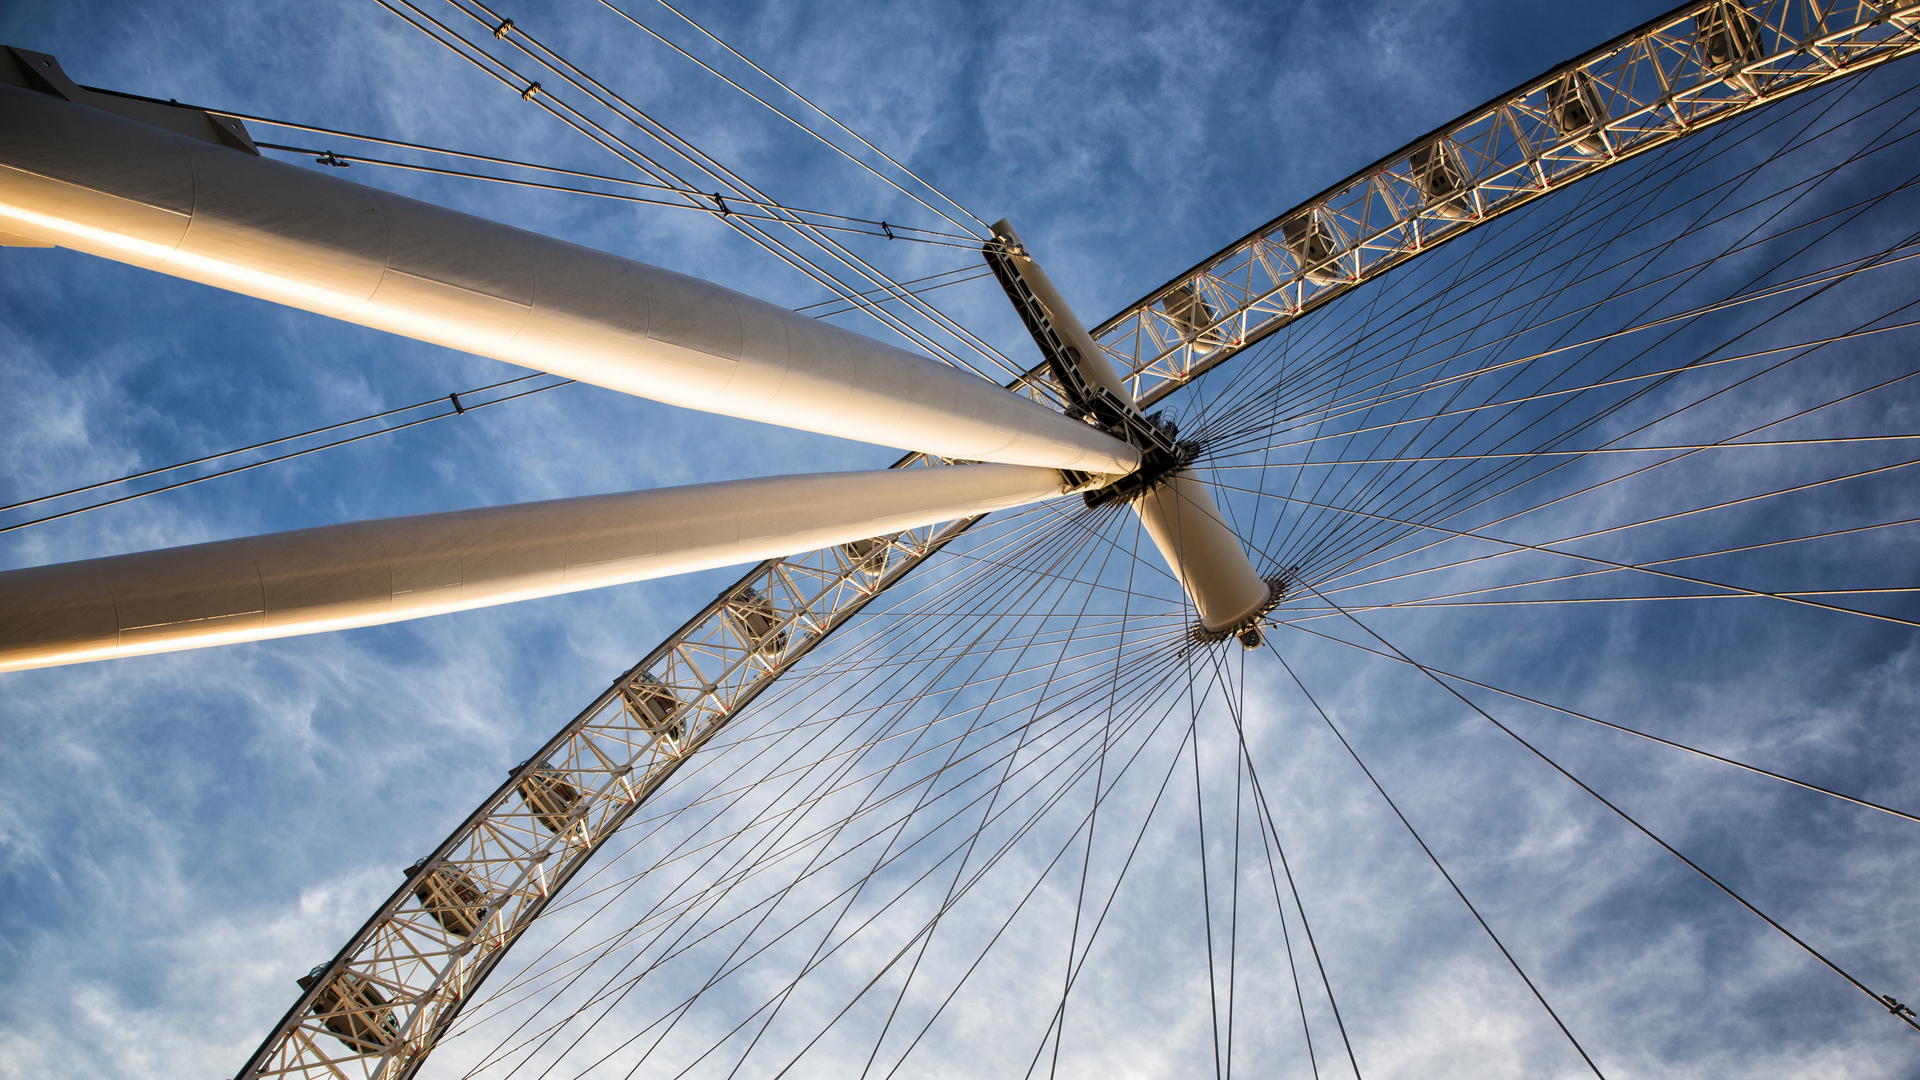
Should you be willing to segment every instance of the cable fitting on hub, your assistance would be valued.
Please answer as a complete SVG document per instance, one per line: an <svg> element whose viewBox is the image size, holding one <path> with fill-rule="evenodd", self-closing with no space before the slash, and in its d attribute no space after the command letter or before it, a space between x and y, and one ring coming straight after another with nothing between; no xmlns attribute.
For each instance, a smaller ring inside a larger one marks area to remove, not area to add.
<svg viewBox="0 0 1920 1080"><path fill-rule="evenodd" d="M1288 598L1298 567L1291 567L1285 572L1265 579L1269 589L1268 599L1252 613L1235 625L1212 632L1199 624L1195 626L1191 636L1193 641L1202 644L1212 644L1236 638L1245 650L1259 649L1263 644L1267 616Z"/></svg>

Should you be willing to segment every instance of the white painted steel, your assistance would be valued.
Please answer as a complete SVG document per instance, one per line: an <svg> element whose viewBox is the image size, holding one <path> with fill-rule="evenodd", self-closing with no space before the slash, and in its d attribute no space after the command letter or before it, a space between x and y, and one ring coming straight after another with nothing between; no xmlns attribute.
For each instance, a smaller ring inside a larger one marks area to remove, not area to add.
<svg viewBox="0 0 1920 1080"><path fill-rule="evenodd" d="M343 524L0 573L0 672L373 625L779 557L1044 500L1068 490L1060 471L1019 465L957 465L931 468L771 477Z"/></svg>
<svg viewBox="0 0 1920 1080"><path fill-rule="evenodd" d="M0 84L0 230L671 404L947 457L1106 473L1125 473L1138 466L1138 452L1120 440L1034 404L970 373L698 279L477 218L194 138L32 90Z"/></svg>
<svg viewBox="0 0 1920 1080"><path fill-rule="evenodd" d="M1824 83L1920 52L1920 0L1692 0L1656 19L1487 102L1285 212L1122 310L1091 331L1145 403L1154 401L1334 298L1492 219L1655 148ZM1754 51L1743 61L1709 41L1731 20L1747 24ZM1449 195L1431 195L1431 163L1438 157L1458 168L1459 189ZM1556 99L1569 78L1582 82L1585 116L1577 126Z"/></svg>
<svg viewBox="0 0 1920 1080"><path fill-rule="evenodd" d="M694 753L642 732L620 693L637 675L653 673L687 703L694 749L787 671L790 663L847 622L887 584L904 577L972 524L971 518L895 539L873 570L857 569L852 554L833 547L755 567L726 596L781 594L779 613L794 639L778 662L760 663L732 635L733 601L716 602L664 641L541 748L525 769L571 764L567 781L590 795L579 831L595 843L559 844L552 893L528 888L510 923L515 931L473 946L453 941L400 890L342 947L332 969L387 986L394 1012L424 1034L393 1054L374 1057L347 1050L327 1033L310 989L294 1003L238 1077L411 1077L497 960L626 817L645 804L655 784ZM1265 242L1283 223L1326 207L1324 196L1294 209L1117 314L1096 330L1122 362L1129 362L1141 404L1149 407L1338 291L1330 288L1271 314L1260 309L1275 280L1302 278L1312 287L1340 279L1289 263L1284 244ZM1626 150L1597 159L1604 168L1627 158L1635 146L1678 138L1718 118L1754 109L1806 88L1920 49L1914 25L1920 2L1792 0L1769 5L1762 14L1777 63L1798 73L1765 82L1757 96L1706 103L1707 116L1685 102L1700 99L1698 67L1684 56L1673 58L1666 74L1652 70L1654 49L1634 47L1658 35L1678 36L1669 21L1701 8L1696 2L1604 49L1635 57L1645 77L1611 76L1608 86L1678 88L1683 98L1667 97L1666 129L1622 136L1620 117L1610 123L1605 139ZM509 851L492 839L534 834L530 807L505 788L488 798L435 852L446 864L485 880L520 878L552 849L532 846ZM1195 329L1192 319L1168 310L1164 300L1183 290L1210 303L1214 325ZM1551 162L1592 134L1533 142L1534 162ZM1484 183L1476 197L1488 212L1459 226L1469 230L1525 200L1488 197ZM1046 398L1044 364L1013 384L1036 398ZM1822 24L1818 35L1785 34L1788 17L1800 12ZM1528 83L1538 91L1575 67L1590 68L1596 52ZM1371 277L1404 259L1375 259L1363 251L1361 273ZM1547 190L1579 179L1549 172ZM1472 113L1447 128L1452 132L1475 121ZM1383 181L1378 171L1362 174L1370 184ZM1409 246L1405 259L1433 248ZM921 467L917 457L895 467ZM1412 144L1391 160L1406 160Z"/></svg>
<svg viewBox="0 0 1920 1080"><path fill-rule="evenodd" d="M1004 218L991 227L992 233L1011 242L1009 258L1016 263L1029 289L1044 308L1057 335L1079 355L1081 377L1091 385L1107 388L1120 401L1130 403L1134 400L1127 387L1045 271L1034 258L1008 220Z"/></svg>
<svg viewBox="0 0 1920 1080"><path fill-rule="evenodd" d="M1184 469L1131 504L1159 551L1192 600L1203 628L1212 634L1234 629L1267 607L1272 589L1256 572L1237 537L1221 515L1206 485L1190 470ZM1044 306L1056 333L1079 354L1081 377L1092 385L1107 387L1123 402L1134 402L1125 384L1009 223L1004 219L992 227L995 233L1012 241L1020 249L1012 255L1035 298Z"/></svg>
<svg viewBox="0 0 1920 1080"><path fill-rule="evenodd" d="M1213 634L1235 629L1269 605L1271 588L1254 570L1237 537L1221 515L1207 487L1191 470L1182 469L1131 504L1154 542L1192 600L1203 628Z"/></svg>

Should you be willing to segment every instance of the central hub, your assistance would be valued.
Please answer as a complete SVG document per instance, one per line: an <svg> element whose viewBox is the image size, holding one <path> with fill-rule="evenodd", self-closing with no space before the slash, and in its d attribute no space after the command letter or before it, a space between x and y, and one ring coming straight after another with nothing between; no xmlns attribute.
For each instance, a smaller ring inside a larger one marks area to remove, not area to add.
<svg viewBox="0 0 1920 1080"><path fill-rule="evenodd" d="M1262 641L1261 618L1284 596L1284 587L1260 577L1216 504L1209 487L1191 468L1199 445L1180 441L1174 423L1162 412L1148 417L1134 405L1128 387L1005 220L993 226L994 238L983 245L984 257L1038 346L1064 412L1132 445L1143 458L1136 470L1082 496L1090 507L1122 502L1131 506L1192 602L1201 641L1235 637L1251 649ZM1066 477L1076 490L1100 478L1078 473Z"/></svg>
<svg viewBox="0 0 1920 1080"><path fill-rule="evenodd" d="M1103 487L1086 492L1083 497L1089 508L1116 502L1130 502L1156 488L1193 462L1199 451L1198 443L1178 441L1177 425L1162 412L1145 415L1130 411L1124 415L1125 421L1118 430L1108 428L1109 433L1134 445L1141 453L1141 464L1138 469Z"/></svg>

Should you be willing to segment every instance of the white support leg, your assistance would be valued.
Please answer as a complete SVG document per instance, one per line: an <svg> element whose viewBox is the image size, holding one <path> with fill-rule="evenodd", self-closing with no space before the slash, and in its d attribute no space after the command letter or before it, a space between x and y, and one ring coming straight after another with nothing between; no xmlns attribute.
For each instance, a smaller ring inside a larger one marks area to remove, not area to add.
<svg viewBox="0 0 1920 1080"><path fill-rule="evenodd" d="M1134 470L1140 458L1131 446L972 374L697 279L420 202L109 112L113 98L69 87L87 103L0 82L0 231L34 243L53 244L671 404L946 457L1113 474Z"/></svg>
<svg viewBox="0 0 1920 1080"><path fill-rule="evenodd" d="M1052 498L1068 490L1059 470L1013 465L965 465L762 478L335 525L0 573L0 672L373 625L774 558Z"/></svg>

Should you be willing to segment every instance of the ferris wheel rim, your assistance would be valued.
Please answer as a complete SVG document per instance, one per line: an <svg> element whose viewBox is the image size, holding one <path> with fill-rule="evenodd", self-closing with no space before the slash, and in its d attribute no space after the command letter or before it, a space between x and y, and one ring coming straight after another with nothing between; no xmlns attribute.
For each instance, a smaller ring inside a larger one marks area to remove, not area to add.
<svg viewBox="0 0 1920 1080"><path fill-rule="evenodd" d="M664 643L646 658L632 668L605 693L587 711L582 713L569 727L570 728L579 723L591 712L597 708L602 708L611 703L618 694L622 683L634 678L647 669L650 663L657 662L658 657L668 648L672 638L669 638L669 643ZM775 563L768 563L756 568L754 572L743 578L741 584L729 589L705 609L692 621L688 623L689 628L701 620L716 618L723 614L730 599L737 597L737 590L742 586L756 579L756 576L773 567ZM518 782L525 778L517 773L514 777L510 777L508 781L495 791L494 795L489 797L488 801L468 819L468 824L475 822L482 815L489 804L497 804L505 800L515 789ZM559 746L563 744L568 729L564 729L543 746L541 752L529 760L528 764L530 768L533 762L541 760L546 756L554 753ZM310 993L302 995L289 1012L288 1019L282 1021L283 1028L289 1020L295 1019L304 1014L304 1009L311 1004L314 993ZM397 907L405 902L411 887L410 881L396 890L392 898L382 907L383 911L390 907ZM1155 395L1150 396L1147 403L1151 404L1160 400L1179 389L1182 384L1173 384L1169 383L1160 388ZM1708 2L1689 4L1684 10L1704 9L1718 3L1720 0L1708 0ZM430 859L439 857L446 848L453 843L454 837L450 836L441 846ZM902 566L897 575L892 577L889 584L905 576L906 572L912 568L911 566ZM373 920L369 920L368 926L355 935L356 942L362 939L373 925ZM750 700L766 687L772 685L770 680L752 692L746 700ZM960 528L954 531L952 535L957 536L973 523L971 520L962 524ZM1146 302L1150 302L1164 293L1164 288L1148 297ZM445 1023L450 1023L454 1014L450 1013L445 1016L445 1020L440 1026L440 1030L444 1030ZM1593 50L1583 56L1593 55L1602 52L1611 46L1604 46L1599 49ZM925 555L930 555L945 545L943 541L940 545L928 549ZM1456 230L1449 234L1449 239L1455 236L1464 235L1465 230ZM574 864L567 877L571 877L571 872L576 872L584 862ZM822 639L815 639L805 646L809 650ZM805 653L803 651L789 658L790 661L796 661ZM672 768L677 770L685 758L679 758ZM417 1066L418 1060L424 1060L424 1054L421 1059L416 1059L416 1062L408 1067L408 1073ZM347 950L343 950L341 956L336 958L335 965L339 965L339 960L345 957ZM780 670L784 671L791 667L791 662L787 662ZM848 612L849 617L860 609L855 607ZM1230 354L1222 356L1218 362L1224 362ZM716 728L709 730L708 737L717 732ZM505 953L503 952L495 954L495 960ZM553 891L556 896L560 890L557 886ZM1527 86L1540 80L1531 80ZM263 1046L261 1053L266 1052L267 1047ZM920 562L916 561L911 565L918 566ZM1196 377L1201 373L1197 371L1193 373ZM1038 369L1031 373L1037 376ZM908 459L903 459L902 464L906 464ZM562 885L566 882L562 880L558 884ZM249 1069L255 1064L250 1062ZM1653 20L1656 24L1662 20ZM462 1005L466 1001L463 996ZM378 919L378 912L374 918ZM878 595L878 590L873 594Z"/></svg>

